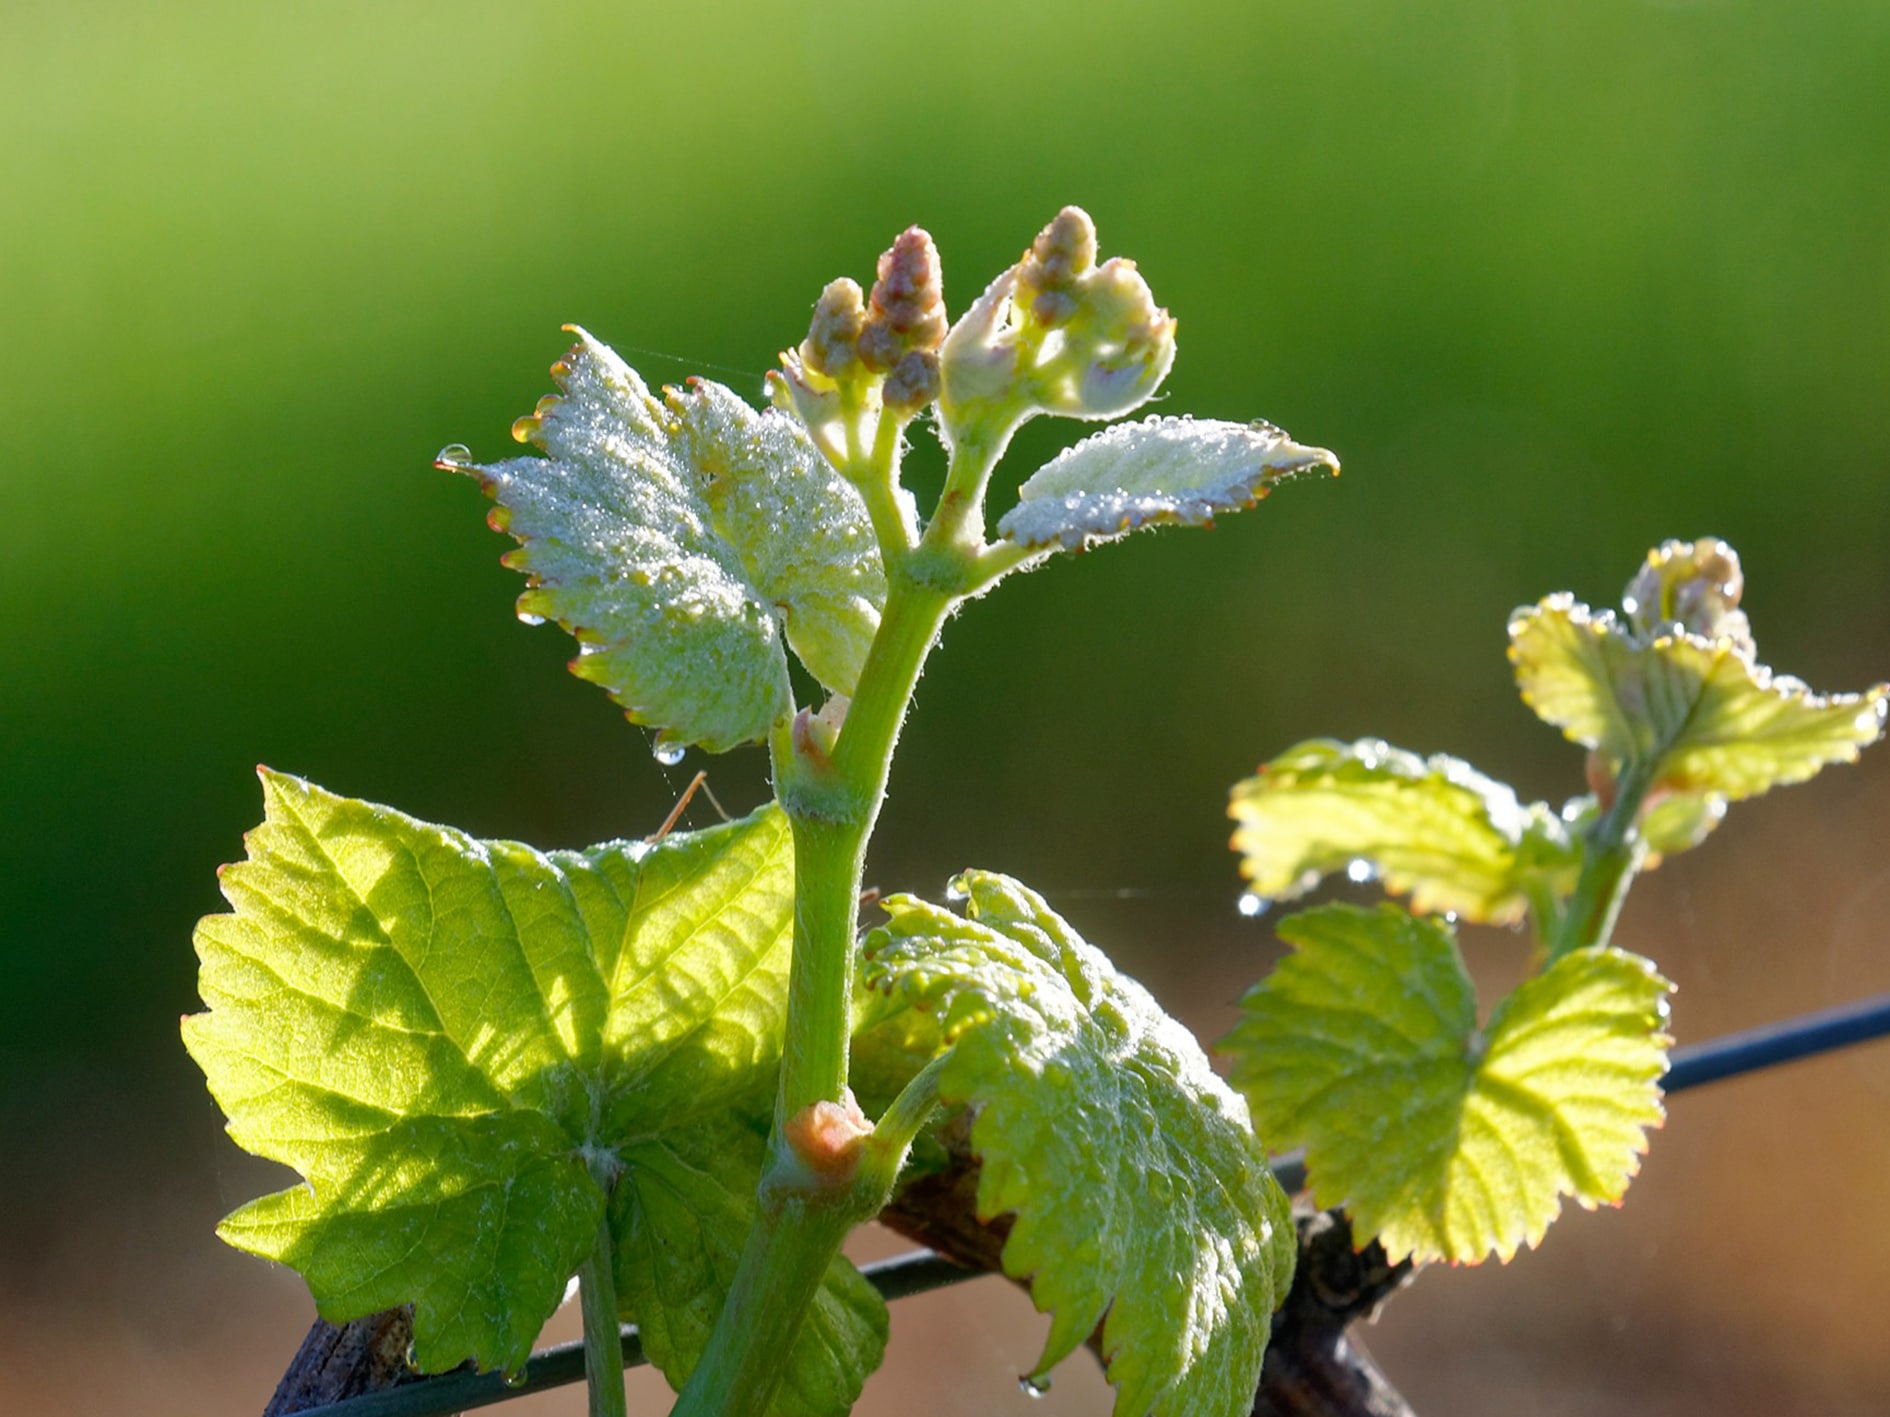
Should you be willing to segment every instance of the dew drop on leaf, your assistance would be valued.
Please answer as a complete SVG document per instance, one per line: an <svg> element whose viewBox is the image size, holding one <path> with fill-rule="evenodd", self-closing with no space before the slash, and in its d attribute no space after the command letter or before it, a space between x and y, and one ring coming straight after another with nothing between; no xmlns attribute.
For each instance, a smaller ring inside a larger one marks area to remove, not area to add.
<svg viewBox="0 0 1890 1417"><path fill-rule="evenodd" d="M1377 870L1373 863L1362 857L1350 861L1346 868L1346 877L1355 884L1364 884L1373 880L1377 874Z"/></svg>
<svg viewBox="0 0 1890 1417"><path fill-rule="evenodd" d="M658 764L667 767L677 766L685 757L686 746L680 742L657 740L652 747L652 756Z"/></svg>
<svg viewBox="0 0 1890 1417"><path fill-rule="evenodd" d="M528 626L540 626L546 623L545 617L523 610L518 610L516 614L519 621Z"/></svg>
<svg viewBox="0 0 1890 1417"><path fill-rule="evenodd" d="M446 468L457 469L470 466L472 462L472 451L464 444L454 443L444 446L436 456L435 465Z"/></svg>
<svg viewBox="0 0 1890 1417"><path fill-rule="evenodd" d="M504 1386L510 1389L517 1389L525 1386L529 1376L527 1368L522 1365L516 1369L503 1373L501 1379Z"/></svg>
<svg viewBox="0 0 1890 1417"><path fill-rule="evenodd" d="M1051 1389L1051 1379L1046 1376L1023 1375L1018 1378L1019 1389L1027 1397L1033 1400L1039 1400L1046 1396Z"/></svg>
<svg viewBox="0 0 1890 1417"><path fill-rule="evenodd" d="M1262 915L1271 907L1271 899L1253 892L1245 892L1239 898L1237 904L1238 911L1243 917L1256 918Z"/></svg>

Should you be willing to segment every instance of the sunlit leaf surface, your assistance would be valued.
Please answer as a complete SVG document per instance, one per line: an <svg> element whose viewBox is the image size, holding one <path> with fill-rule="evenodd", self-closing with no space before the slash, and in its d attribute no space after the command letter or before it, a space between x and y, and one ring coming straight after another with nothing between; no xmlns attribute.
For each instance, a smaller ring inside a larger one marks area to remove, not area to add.
<svg viewBox="0 0 1890 1417"><path fill-rule="evenodd" d="M830 690L850 693L875 629L886 589L877 547L860 497L820 456L797 423L776 411L757 412L725 388L702 380L659 399L613 351L579 330L579 343L552 369L562 390L513 430L547 454L484 465L442 459L442 466L477 477L496 504L491 522L521 542L506 561L531 579L518 607L524 618L557 620L580 641L574 672L605 687L635 721L658 728L662 739L718 751L759 738L792 707L784 637Z"/></svg>
<svg viewBox="0 0 1890 1417"><path fill-rule="evenodd" d="M517 1367L592 1243L607 1202L598 1172L615 1173L612 1219L624 1316L641 1324L650 1357L676 1382L696 1361L750 1222L782 1033L792 917L792 853L786 819L774 808L705 832L561 853L481 840L266 772L266 821L248 836L249 858L222 873L233 913L206 918L197 934L205 1012L185 1020L184 1035L241 1146L300 1171L307 1183L245 1205L221 1229L230 1243L298 1269L333 1323L411 1301L419 1367ZM793 1349L777 1412L815 1416L846 1411L884 1346L884 1307L844 1261L835 1261L812 1322Z"/></svg>
<svg viewBox="0 0 1890 1417"><path fill-rule="evenodd" d="M1348 870L1360 879L1381 877L1388 891L1411 895L1413 908L1425 912L1453 911L1470 920L1509 923L1524 916L1533 886L1564 894L1572 887L1580 859L1562 821L1541 803L1523 807L1511 789L1478 773L1461 760L1440 756L1424 759L1372 739L1349 745L1317 739L1289 749L1233 788L1229 812L1238 824L1232 840L1253 893L1278 900L1302 894L1329 873Z"/></svg>
<svg viewBox="0 0 1890 1417"><path fill-rule="evenodd" d="M1295 950L1242 1000L1243 1019L1221 1046L1234 1057L1233 1081L1251 1101L1256 1123L1274 1146L1304 1145L1310 1184L1320 1206L1345 1206L1361 1234L1376 1234L1392 1257L1474 1262L1538 1242L1568 1195L1587 1207L1620 1200L1646 1146L1645 1132L1663 1119L1658 1081L1667 1068L1666 996L1670 988L1647 961L1616 948L1571 951L1513 992L1480 1029L1474 994L1450 929L1386 904L1371 911L1332 905L1287 918L1278 932Z"/></svg>
<svg viewBox="0 0 1890 1417"><path fill-rule="evenodd" d="M1271 1312L1289 1284L1295 1244L1286 1204L1239 1099L1211 1070L1194 1037L1029 891L1004 876L973 871L954 883L966 898L963 915L902 895L884 903L892 921L868 939L867 981L937 1018L954 1047L939 1086L944 1101L977 1107L971 1142L983 1161L977 1203L981 1216L1016 1215L1002 1258L1007 1274L1029 1279L1037 1306L1054 1314L1038 1374L1067 1355L1101 1322L1117 1417L1234 1417L1251 1409Z"/></svg>

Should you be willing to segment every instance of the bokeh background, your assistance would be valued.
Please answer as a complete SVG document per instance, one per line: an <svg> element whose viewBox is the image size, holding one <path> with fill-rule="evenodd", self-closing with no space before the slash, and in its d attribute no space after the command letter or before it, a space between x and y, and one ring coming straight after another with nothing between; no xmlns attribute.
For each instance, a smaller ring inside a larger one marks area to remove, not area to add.
<svg viewBox="0 0 1890 1417"><path fill-rule="evenodd" d="M1608 603L1650 543L1717 532L1743 551L1762 652L1822 688L1861 688L1890 670L1890 9L1877 1L1529 4L1499 0L863 5L0 0L0 617L0 1410L23 1413L248 1413L259 1409L311 1313L298 1279L221 1248L213 1220L282 1177L235 1152L175 1035L195 1001L189 933L259 809L258 760L476 832L562 846L652 830L697 765L664 769L601 693L565 674L562 633L520 625L476 487L428 468L448 441L497 457L578 319L661 381L705 371L752 395L829 277L857 276L909 221L935 233L956 311L1067 201L1084 204L1182 322L1165 411L1272 420L1344 456L1341 481L1294 487L1212 531L1147 536L1025 576L956 620L918 698L873 864L875 883L934 892L961 865L995 865L1034 883L1210 1038L1277 951L1266 923L1238 917L1224 791L1263 757L1316 732L1458 752L1536 796L1578 791L1579 757L1516 703L1502 653L1506 612L1557 587ZM1678 1098L1624 1210L1574 1217L1512 1266L1427 1274L1369 1338L1422 1412L1866 1413L1890 1406L1890 1052L1868 1049ZM1890 987L1890 750L1740 810L1710 844L1643 882L1620 930L1679 981L1674 1030L1684 1041ZM1012 1413L1043 1326L998 1280L898 1306L892 1360L862 1412ZM1106 1411L1106 1392L1078 1360L1031 1415ZM766 791L753 751L710 762L713 787L737 811ZM1506 934L1467 945L1490 980L1515 973L1519 944ZM1080 430L1039 423L1018 445L1012 479ZM580 1412L574 1393L516 1410Z"/></svg>

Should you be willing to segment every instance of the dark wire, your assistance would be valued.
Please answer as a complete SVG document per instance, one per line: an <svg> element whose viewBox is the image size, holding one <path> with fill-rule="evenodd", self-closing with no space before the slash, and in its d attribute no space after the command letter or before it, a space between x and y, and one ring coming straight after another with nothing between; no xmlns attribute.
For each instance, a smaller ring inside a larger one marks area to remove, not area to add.
<svg viewBox="0 0 1890 1417"><path fill-rule="evenodd" d="M1890 994L1675 1050L1663 1087L1670 1094L1890 1035ZM453 1372L305 1410L298 1417L439 1417L583 1380L584 1344L577 1340L542 1350L529 1359L518 1382L508 1382L500 1373ZM921 1250L861 1267L863 1276L889 1301L982 1277L982 1272L964 1268L929 1251ZM1290 1193L1304 1186L1304 1161L1296 1152L1275 1160L1275 1174ZM625 1325L622 1332L626 1369L647 1363L635 1326Z"/></svg>
<svg viewBox="0 0 1890 1417"><path fill-rule="evenodd" d="M1674 1051L1663 1088L1672 1093L1890 1035L1890 994L1809 1014L1785 1022L1766 1025Z"/></svg>

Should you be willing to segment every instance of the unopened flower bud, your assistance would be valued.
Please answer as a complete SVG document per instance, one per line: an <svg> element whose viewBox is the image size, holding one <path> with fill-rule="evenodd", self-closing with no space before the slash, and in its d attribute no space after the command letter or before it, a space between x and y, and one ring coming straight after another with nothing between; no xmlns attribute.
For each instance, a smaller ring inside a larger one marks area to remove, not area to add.
<svg viewBox="0 0 1890 1417"><path fill-rule="evenodd" d="M1094 222L1080 207L1066 206L1039 234L1019 265L1018 280L1020 297L1030 302L1034 318L1052 329L1075 313L1077 302L1071 290L1079 278L1095 267L1098 246Z"/></svg>
<svg viewBox="0 0 1890 1417"><path fill-rule="evenodd" d="M1175 358L1176 321L1158 305L1133 262L1116 257L1098 266L1095 224L1081 209L1071 205L1042 230L1017 265L995 282L951 330L942 349L941 425L949 442L971 435L992 441L1037 412L1092 419L1119 417L1152 397Z"/></svg>
<svg viewBox="0 0 1890 1417"><path fill-rule="evenodd" d="M907 229L879 259L876 281L871 294L871 308L858 341L861 358L875 372L889 372L910 351L936 351L943 340L947 327L942 294L942 273L937 250L929 234L915 226Z"/></svg>
<svg viewBox="0 0 1890 1417"><path fill-rule="evenodd" d="M837 378L842 376L859 356L859 346L866 315L861 289L855 281L843 277L829 283L816 304L808 335L800 347L801 360L809 370Z"/></svg>
<svg viewBox="0 0 1890 1417"><path fill-rule="evenodd" d="M902 417L913 414L938 398L941 386L939 355L933 351L914 349L903 355L887 376L882 392L884 407Z"/></svg>

